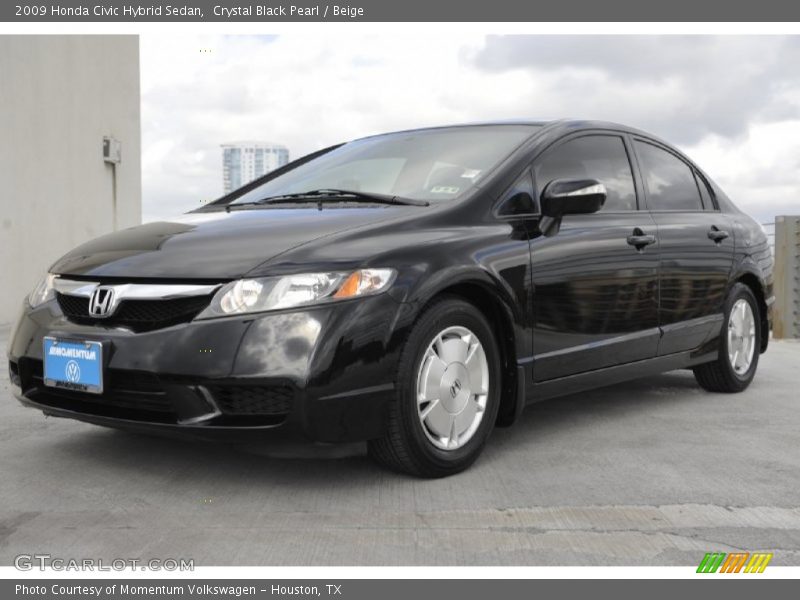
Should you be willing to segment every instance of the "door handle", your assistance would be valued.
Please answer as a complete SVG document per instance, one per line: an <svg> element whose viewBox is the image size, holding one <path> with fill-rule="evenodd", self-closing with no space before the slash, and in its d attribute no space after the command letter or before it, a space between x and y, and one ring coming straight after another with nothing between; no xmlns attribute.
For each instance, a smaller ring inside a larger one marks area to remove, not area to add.
<svg viewBox="0 0 800 600"><path fill-rule="evenodd" d="M656 237L653 235L646 234L638 227L633 230L633 234L627 237L627 243L637 249L637 251L642 251L647 246L656 242Z"/></svg>
<svg viewBox="0 0 800 600"><path fill-rule="evenodd" d="M708 238L718 244L722 242L725 239L729 237L729 233L726 231L718 229L716 226L712 226L708 233Z"/></svg>

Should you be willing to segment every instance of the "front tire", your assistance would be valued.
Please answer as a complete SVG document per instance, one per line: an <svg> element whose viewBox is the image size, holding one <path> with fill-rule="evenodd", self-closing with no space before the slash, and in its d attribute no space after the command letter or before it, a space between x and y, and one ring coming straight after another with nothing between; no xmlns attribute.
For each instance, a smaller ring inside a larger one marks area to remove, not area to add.
<svg viewBox="0 0 800 600"><path fill-rule="evenodd" d="M749 386L756 372L761 346L761 322L758 304L752 290L742 283L735 283L726 299L723 326L720 336L719 356L715 361L697 366L693 369L695 377L700 386L709 391L728 393L741 392Z"/></svg>
<svg viewBox="0 0 800 600"><path fill-rule="evenodd" d="M500 402L501 366L499 350L490 324L476 307L457 297L444 297L428 307L412 328L400 356L396 381L396 397L390 408L388 434L383 438L368 442L369 454L379 463L394 470L428 478L448 476L464 470L478 458L495 423Z"/></svg>

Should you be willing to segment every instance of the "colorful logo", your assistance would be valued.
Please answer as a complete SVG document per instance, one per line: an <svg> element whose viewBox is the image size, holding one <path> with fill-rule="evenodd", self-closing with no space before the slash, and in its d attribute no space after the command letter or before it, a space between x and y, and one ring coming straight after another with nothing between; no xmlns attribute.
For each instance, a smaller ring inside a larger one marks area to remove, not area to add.
<svg viewBox="0 0 800 600"><path fill-rule="evenodd" d="M745 552L728 554L720 552L705 553L705 555L695 572L700 573L763 573L773 556L772 553L752 553Z"/></svg>

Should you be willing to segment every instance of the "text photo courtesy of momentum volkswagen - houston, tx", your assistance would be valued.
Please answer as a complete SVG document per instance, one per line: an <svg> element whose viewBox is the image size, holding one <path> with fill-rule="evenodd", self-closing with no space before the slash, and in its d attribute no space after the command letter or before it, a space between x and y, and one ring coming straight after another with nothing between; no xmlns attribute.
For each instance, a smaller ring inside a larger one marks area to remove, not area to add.
<svg viewBox="0 0 800 600"><path fill-rule="evenodd" d="M304 23L256 18L199 4L165 22L104 14L98 20L89 15L10 15L0 29L0 347L0 571L15 597L284 597L494 593L488 578L506 579L506 594L533 594L536 578L555 579L553 592L593 593L584 579L667 578L747 582L796 577L800 563L800 199L800 39L788 25L781 31L666 28L561 23L549 34L542 23L408 23L404 26L359 17L344 25L321 15ZM694 593L694 582L673 581L664 594Z"/></svg>

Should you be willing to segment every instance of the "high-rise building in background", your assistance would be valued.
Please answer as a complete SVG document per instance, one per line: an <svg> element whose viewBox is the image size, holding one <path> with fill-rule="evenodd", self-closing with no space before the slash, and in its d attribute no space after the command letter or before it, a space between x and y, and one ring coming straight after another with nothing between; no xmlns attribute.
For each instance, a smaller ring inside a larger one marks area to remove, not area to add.
<svg viewBox="0 0 800 600"><path fill-rule="evenodd" d="M265 174L288 163L289 159L289 150L284 146L275 144L256 142L239 142L222 145L223 153L223 174L224 194L228 193Z"/></svg>

